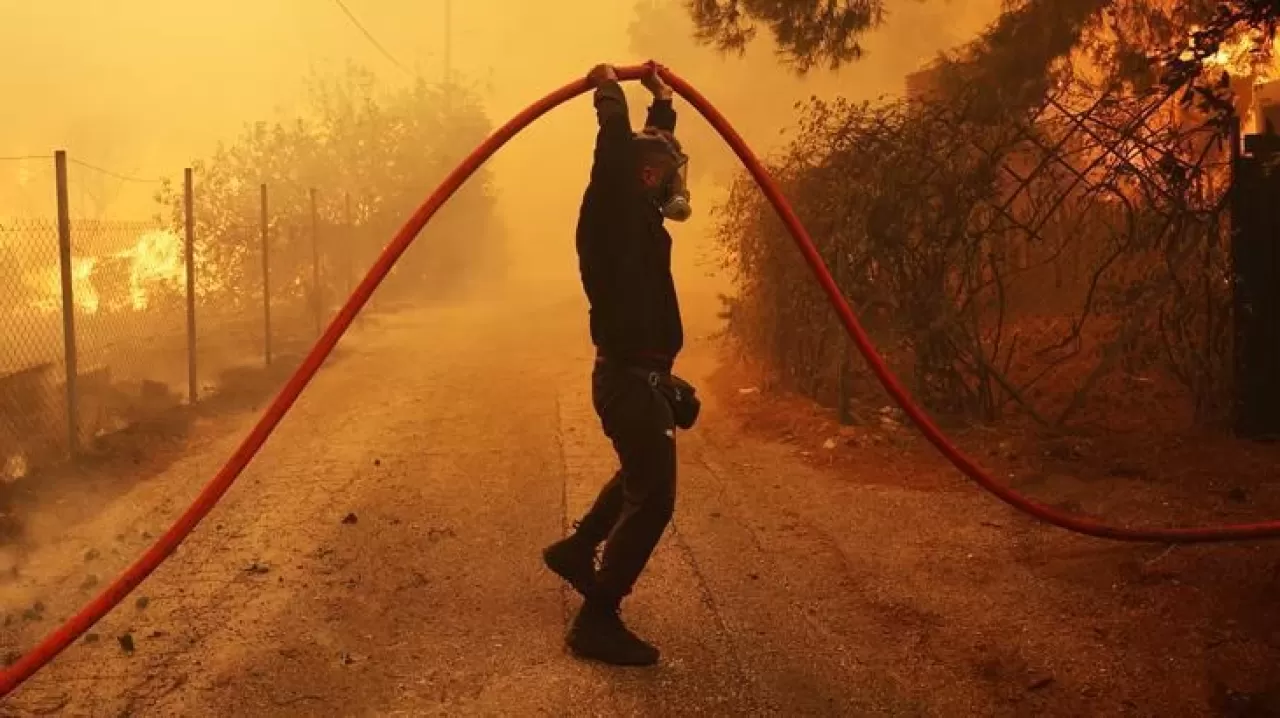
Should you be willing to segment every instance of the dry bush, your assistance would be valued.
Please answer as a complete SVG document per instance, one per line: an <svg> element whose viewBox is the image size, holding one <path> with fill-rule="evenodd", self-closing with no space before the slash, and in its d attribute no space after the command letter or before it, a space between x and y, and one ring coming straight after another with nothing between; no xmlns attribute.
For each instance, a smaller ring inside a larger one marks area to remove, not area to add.
<svg viewBox="0 0 1280 718"><path fill-rule="evenodd" d="M1095 411L1122 392L1165 417L1214 422L1225 411L1229 345L1229 296L1223 215L1228 157L1219 124L1207 122L1162 92L1098 87L1067 74L1033 111L991 114L990 94L952 89L929 97L878 104L812 101L790 149L771 164L847 297L923 404L942 415L993 422L1014 408L1046 425L1061 427L1084 415L1104 425L1123 424L1124 417ZM833 398L844 333L771 208L744 175L720 212L719 239L740 286L728 312L732 333L748 352L766 362L787 386L826 402Z"/></svg>

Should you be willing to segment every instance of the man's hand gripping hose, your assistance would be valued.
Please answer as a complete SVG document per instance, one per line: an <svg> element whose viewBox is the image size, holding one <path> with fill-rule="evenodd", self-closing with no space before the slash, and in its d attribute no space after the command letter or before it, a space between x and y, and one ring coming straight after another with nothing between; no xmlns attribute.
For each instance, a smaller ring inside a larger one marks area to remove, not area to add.
<svg viewBox="0 0 1280 718"><path fill-rule="evenodd" d="M397 232L299 366L228 461L201 491L193 503L153 545L98 595L0 675L0 698L8 695L62 651L67 648L131 592L169 556L221 499L295 402L384 278L429 220L453 194L497 150L527 126L552 109L592 89L592 82L585 77L558 89L525 109L486 139L436 189ZM996 497L1037 519L1074 532L1100 538L1134 542L1173 543L1199 543L1280 537L1280 521L1201 528L1133 528L1109 525L1062 513L1021 495L998 482L950 441L913 399L883 361L828 270L809 235L772 178L727 120L690 84L663 67L652 64L615 68L619 80L640 80L656 68L660 77L704 116L740 158L784 222L862 356L885 388L928 440L962 472Z"/></svg>

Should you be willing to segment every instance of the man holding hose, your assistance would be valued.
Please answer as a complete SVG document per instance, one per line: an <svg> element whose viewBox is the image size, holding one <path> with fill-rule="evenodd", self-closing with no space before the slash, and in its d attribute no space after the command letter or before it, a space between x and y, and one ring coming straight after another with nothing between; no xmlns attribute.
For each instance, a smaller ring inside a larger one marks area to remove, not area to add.
<svg viewBox="0 0 1280 718"><path fill-rule="evenodd" d="M684 221L691 215L686 179L687 159L674 135L676 118L671 91L653 66L641 82L654 95L643 130L633 133L627 103L613 67L601 64L590 71L598 124L592 171L580 210L576 239L581 277L590 306L590 334L597 351L592 377L592 404L622 464L570 536L544 549L545 564L586 598L565 639L575 655L617 665L652 665L658 661L659 650L630 632L619 618L620 603L630 592L671 519L674 509L676 481L675 428L691 428L699 408L692 386L670 373L683 343L683 329L671 268L671 240L663 220ZM603 544L599 570L595 565L596 551Z"/></svg>

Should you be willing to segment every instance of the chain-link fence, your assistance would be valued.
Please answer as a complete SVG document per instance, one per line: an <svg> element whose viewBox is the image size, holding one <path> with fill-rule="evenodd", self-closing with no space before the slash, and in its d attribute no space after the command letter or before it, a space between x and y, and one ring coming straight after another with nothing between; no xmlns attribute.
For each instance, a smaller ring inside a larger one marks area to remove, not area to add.
<svg viewBox="0 0 1280 718"><path fill-rule="evenodd" d="M33 219L0 221L0 317L4 326L0 348L0 479L11 480L25 475L32 465L48 461L64 450L67 441L63 314L57 225L53 221Z"/></svg>
<svg viewBox="0 0 1280 718"><path fill-rule="evenodd" d="M75 311L73 320L75 343L76 377L74 399L80 446L89 446L95 438L182 403L187 376L185 301L185 268L183 239L157 222L72 220L70 230L73 281L69 289Z"/></svg>
<svg viewBox="0 0 1280 718"><path fill-rule="evenodd" d="M279 196L268 196L268 202L278 202L278 210L270 215L266 245L269 267L269 291L271 298L271 350L283 357L292 357L304 352L321 332L327 319L336 308L335 303L343 299L337 292L346 286L351 259L338 251L337 233L341 229L333 223L331 198L322 198L315 189L304 193L283 193Z"/></svg>
<svg viewBox="0 0 1280 718"><path fill-rule="evenodd" d="M301 359L353 289L357 277L372 261L371 257L360 259L352 245L358 230L345 210L346 195L328 196L314 189L304 192L274 191L262 185L244 197L236 216L202 220L200 196L194 197L197 236L213 235L207 242L195 241L195 278L197 301L198 369L201 391L213 391L229 380L223 375L247 364L278 366Z"/></svg>
<svg viewBox="0 0 1280 718"><path fill-rule="evenodd" d="M172 218L129 221L73 217L67 201L66 156L59 154L61 185L48 188L59 200L58 217L0 221L0 314L4 338L0 348L0 479L16 480L40 466L93 448L97 439L136 423L233 387L240 372L270 367L288 369L303 356L351 290L361 269L353 263L371 261L372 252L351 246L355 230L349 198L342 194L327 195L317 190L273 196L267 186L253 188L235 214L201 222L202 205L195 183L188 181L179 209Z"/></svg>

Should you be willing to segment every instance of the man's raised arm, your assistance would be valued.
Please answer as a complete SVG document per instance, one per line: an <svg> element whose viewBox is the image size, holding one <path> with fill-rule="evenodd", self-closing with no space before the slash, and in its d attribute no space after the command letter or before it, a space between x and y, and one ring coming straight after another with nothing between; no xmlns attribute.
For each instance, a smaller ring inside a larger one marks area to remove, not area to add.
<svg viewBox="0 0 1280 718"><path fill-rule="evenodd" d="M649 108L645 126L674 133L675 129L677 116L673 106L673 90L659 77L655 67L642 78L642 84L653 94L653 102Z"/></svg>
<svg viewBox="0 0 1280 718"><path fill-rule="evenodd" d="M599 128L596 141L594 174L623 169L628 156L632 134L626 99L613 67L609 65L598 65L587 76L596 88L593 97Z"/></svg>

